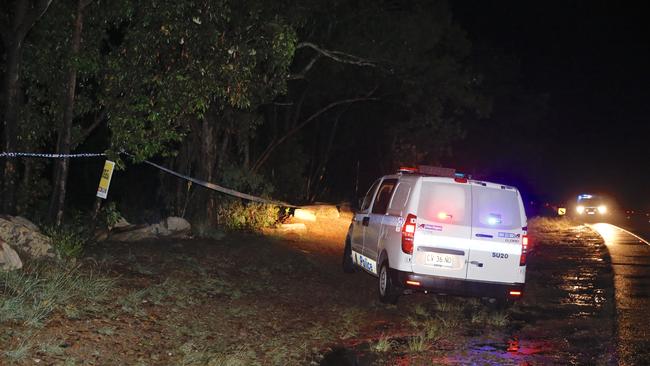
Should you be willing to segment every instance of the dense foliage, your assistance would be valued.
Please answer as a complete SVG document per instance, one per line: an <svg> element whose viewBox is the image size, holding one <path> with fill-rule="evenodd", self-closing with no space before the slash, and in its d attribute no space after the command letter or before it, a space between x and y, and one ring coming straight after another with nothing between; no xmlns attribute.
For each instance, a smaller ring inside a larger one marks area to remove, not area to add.
<svg viewBox="0 0 650 366"><path fill-rule="evenodd" d="M366 1L289 2L207 0L201 1L84 1L62 0L52 2L25 37L23 68L15 76L20 79L19 127L16 132L3 127L4 139L17 138L23 151L105 151L125 169L115 183L139 182L111 190L122 211L151 210L207 219L209 223L217 222L231 204L220 195L155 172L134 172L134 164L152 158L184 174L251 193L297 202L352 199L372 176L390 171L399 164L436 163L450 152L451 143L462 136L464 123L482 118L490 112L490 96L482 87L484 76L477 71L471 43L453 20L446 1L375 2ZM50 178L51 161L18 160L15 174L22 182L17 206L4 209L31 215L41 211L50 188L65 194L67 168L55 166L54 177ZM69 184L94 187L96 177L73 166ZM86 199L72 198L74 204L88 210L92 194ZM36 2L15 0L6 7L24 3L35 6ZM3 64L4 79L13 76ZM66 128L66 109L73 112ZM4 187L12 184L5 176ZM81 37L75 48L75 34ZM67 133L69 142L61 144Z"/></svg>

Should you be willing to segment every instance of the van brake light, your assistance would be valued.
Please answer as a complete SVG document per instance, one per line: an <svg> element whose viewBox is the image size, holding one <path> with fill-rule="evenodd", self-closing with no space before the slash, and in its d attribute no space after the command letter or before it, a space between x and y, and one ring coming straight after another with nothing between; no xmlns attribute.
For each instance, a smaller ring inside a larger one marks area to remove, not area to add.
<svg viewBox="0 0 650 366"><path fill-rule="evenodd" d="M413 243L417 220L417 216L413 214L408 214L402 228L401 235L402 233L401 243L402 247L402 251L407 254L413 254Z"/></svg>
<svg viewBox="0 0 650 366"><path fill-rule="evenodd" d="M519 266L523 266L526 265L528 248L529 246L529 240L528 235L523 234L522 238L521 253Z"/></svg>

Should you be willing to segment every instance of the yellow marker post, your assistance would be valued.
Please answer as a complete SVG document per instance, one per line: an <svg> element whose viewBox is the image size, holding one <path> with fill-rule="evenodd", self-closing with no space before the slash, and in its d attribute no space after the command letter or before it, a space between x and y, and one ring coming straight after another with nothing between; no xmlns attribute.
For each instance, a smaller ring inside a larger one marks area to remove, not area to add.
<svg viewBox="0 0 650 366"><path fill-rule="evenodd" d="M566 213L566 208L564 208L560 207L559 209L558 207L558 215L561 216L565 215Z"/></svg>
<svg viewBox="0 0 650 366"><path fill-rule="evenodd" d="M106 200L108 192L112 176L114 170L115 162L108 160L106 160L100 180L96 196Z"/></svg>

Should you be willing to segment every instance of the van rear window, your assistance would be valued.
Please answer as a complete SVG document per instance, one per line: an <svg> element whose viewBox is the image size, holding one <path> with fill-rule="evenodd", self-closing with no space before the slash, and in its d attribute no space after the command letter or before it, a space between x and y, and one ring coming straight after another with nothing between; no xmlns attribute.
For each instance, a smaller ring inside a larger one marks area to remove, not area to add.
<svg viewBox="0 0 650 366"><path fill-rule="evenodd" d="M421 186L420 197L417 216L426 220L445 224L462 225L470 225L470 217L469 213L471 208L470 197L470 186L466 185L430 182L424 181Z"/></svg>
<svg viewBox="0 0 650 366"><path fill-rule="evenodd" d="M472 190L473 200L473 226L477 227L509 230L522 228L519 201L517 191L473 186Z"/></svg>

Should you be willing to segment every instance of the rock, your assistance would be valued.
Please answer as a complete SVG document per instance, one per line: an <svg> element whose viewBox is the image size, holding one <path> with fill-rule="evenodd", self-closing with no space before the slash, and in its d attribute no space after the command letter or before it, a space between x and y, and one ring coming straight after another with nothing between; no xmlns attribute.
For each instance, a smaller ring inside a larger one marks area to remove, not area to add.
<svg viewBox="0 0 650 366"><path fill-rule="evenodd" d="M307 209L301 208L295 209L294 216L295 220L303 221L307 221L311 222L316 221L316 216L314 211Z"/></svg>
<svg viewBox="0 0 650 366"><path fill-rule="evenodd" d="M191 226L187 220L179 217L169 217L155 224L144 226L133 225L117 228L111 232L108 239L115 241L127 242L158 238L163 237L175 237L184 236L190 232Z"/></svg>
<svg viewBox="0 0 650 366"><path fill-rule="evenodd" d="M0 217L0 239L8 244L17 251L32 258L50 257L54 257L55 255L50 238L42 234L34 224L23 218L17 218L8 216Z"/></svg>
<svg viewBox="0 0 650 366"><path fill-rule="evenodd" d="M119 231L114 231L109 235L108 239L114 241L124 242L139 241L158 237L155 235L151 226L133 225L132 226L123 228Z"/></svg>
<svg viewBox="0 0 650 366"><path fill-rule="evenodd" d="M21 260L16 251L11 248L8 244L1 240L0 241L0 271L5 271L5 272L22 268L23 265Z"/></svg>
<svg viewBox="0 0 650 366"><path fill-rule="evenodd" d="M150 225L149 226L152 234L156 236L162 236L160 237L170 236L172 233L165 225L164 221L156 224Z"/></svg>
<svg viewBox="0 0 650 366"><path fill-rule="evenodd" d="M175 217L171 216L173 217L168 217L165 221L165 225L168 230L174 234L189 233L191 229L191 225L188 221L183 218L179 217Z"/></svg>
<svg viewBox="0 0 650 366"><path fill-rule="evenodd" d="M300 208L309 210L313 212L317 218L339 218L340 216L338 208L334 205L324 204L317 204L315 205L305 206Z"/></svg>
<svg viewBox="0 0 650 366"><path fill-rule="evenodd" d="M120 217L118 221L113 225L112 225L111 229L118 228L118 229L121 228L127 227L132 225L126 219L122 217Z"/></svg>
<svg viewBox="0 0 650 366"><path fill-rule="evenodd" d="M35 232L40 232L40 229L33 223L29 220L21 216L16 216L14 217L10 217L10 221L18 225L22 225Z"/></svg>

